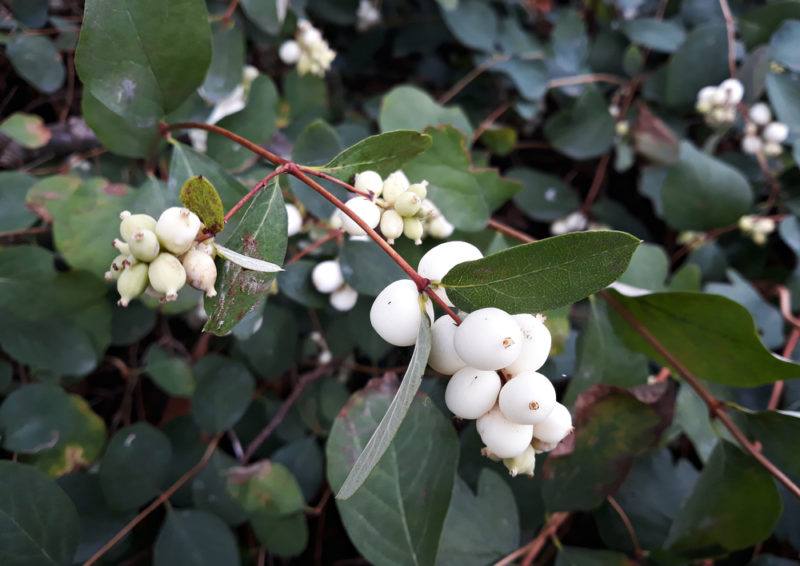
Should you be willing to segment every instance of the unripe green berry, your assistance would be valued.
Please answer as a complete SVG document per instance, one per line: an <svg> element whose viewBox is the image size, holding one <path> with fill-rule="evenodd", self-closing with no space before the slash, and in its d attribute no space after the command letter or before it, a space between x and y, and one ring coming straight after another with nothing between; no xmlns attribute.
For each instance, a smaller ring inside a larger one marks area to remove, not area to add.
<svg viewBox="0 0 800 566"><path fill-rule="evenodd" d="M185 285L186 279L186 272L180 261L173 255L169 253L161 253L149 266L149 276L150 284L155 291L159 293L164 293L164 301L174 301L177 297L178 291Z"/></svg>
<svg viewBox="0 0 800 566"><path fill-rule="evenodd" d="M128 211L123 211L120 215L121 222L120 227L120 233L122 237L126 242L130 242L132 235L140 230L148 230L155 231L156 225L156 220L152 217L146 214L132 214Z"/></svg>
<svg viewBox="0 0 800 566"><path fill-rule="evenodd" d="M422 181L422 182L411 184L408 189L408 191L417 195L421 199L425 199L427 196L427 189L428 181Z"/></svg>
<svg viewBox="0 0 800 566"><path fill-rule="evenodd" d="M128 256L120 254L113 260L108 271L104 274L106 281L113 281L118 280L121 274L127 265L129 265Z"/></svg>
<svg viewBox="0 0 800 566"><path fill-rule="evenodd" d="M154 232L150 230L140 230L132 235L129 245L131 253L134 257L140 261L146 262L150 262L156 258L160 251L160 246L157 238Z"/></svg>
<svg viewBox="0 0 800 566"><path fill-rule="evenodd" d="M522 454L512 458L507 458L503 459L503 463L506 467L513 478L521 474L533 477L535 468L535 459L536 453L533 446L529 445Z"/></svg>
<svg viewBox="0 0 800 566"><path fill-rule="evenodd" d="M126 255L131 255L131 251L128 243L119 239L114 239L112 243L113 247L117 249L120 254Z"/></svg>
<svg viewBox="0 0 800 566"><path fill-rule="evenodd" d="M400 171L395 171L384 181L382 189L382 195L387 204L393 204L396 198L401 194L408 190L410 184L406 176Z"/></svg>
<svg viewBox="0 0 800 566"><path fill-rule="evenodd" d="M383 212L380 223L380 228L381 232L391 245L395 239L400 237L403 233L404 223L403 218L393 209L388 209Z"/></svg>
<svg viewBox="0 0 800 566"><path fill-rule="evenodd" d="M126 307L132 299L142 294L147 287L148 281L148 264L140 263L124 268L117 281L117 289L120 296L118 303L119 306Z"/></svg>
<svg viewBox="0 0 800 566"><path fill-rule="evenodd" d="M414 241L415 245L421 245L424 231L422 222L419 219L411 217L413 218L405 218L403 221L404 225L403 232L406 237Z"/></svg>
<svg viewBox="0 0 800 566"><path fill-rule="evenodd" d="M420 209L422 200L415 192L407 191L398 196L395 200L394 207L398 214L404 217L411 217L417 214Z"/></svg>
<svg viewBox="0 0 800 566"><path fill-rule="evenodd" d="M181 262L186 273L186 281L194 288L204 291L207 297L214 297L217 293L214 287L217 275L217 270L214 261L211 256L195 247L184 255Z"/></svg>

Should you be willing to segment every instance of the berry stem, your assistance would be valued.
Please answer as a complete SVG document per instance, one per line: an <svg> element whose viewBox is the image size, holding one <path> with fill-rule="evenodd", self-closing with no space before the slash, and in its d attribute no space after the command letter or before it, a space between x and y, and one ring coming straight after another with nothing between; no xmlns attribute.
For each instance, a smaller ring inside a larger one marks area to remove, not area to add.
<svg viewBox="0 0 800 566"><path fill-rule="evenodd" d="M238 144L269 161L276 166L288 163L287 159L283 158L272 152L245 138L226 129L216 125L197 122L179 122L170 124L162 123L159 127L162 136L166 136L168 132L181 129L199 129L204 130L221 135Z"/></svg>
<svg viewBox="0 0 800 566"><path fill-rule="evenodd" d="M237 212L262 189L268 185L273 179L286 171L286 166L284 164L279 166L263 178L244 196L225 213L224 220L227 223L233 215Z"/></svg>
<svg viewBox="0 0 800 566"><path fill-rule="evenodd" d="M349 191L364 197L372 201L375 201L375 195L367 191L363 191L358 189L352 185L333 176L312 167L297 165L298 168L306 174L321 178L340 186Z"/></svg>

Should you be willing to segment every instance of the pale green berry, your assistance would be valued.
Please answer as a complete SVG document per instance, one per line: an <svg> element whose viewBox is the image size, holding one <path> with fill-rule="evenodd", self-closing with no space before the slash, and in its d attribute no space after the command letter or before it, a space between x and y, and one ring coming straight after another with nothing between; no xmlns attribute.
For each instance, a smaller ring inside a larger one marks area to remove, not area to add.
<svg viewBox="0 0 800 566"><path fill-rule="evenodd" d="M372 193L375 197L380 196L383 188L383 181L380 175L374 171L364 171L355 175L354 186L357 190Z"/></svg>
<svg viewBox="0 0 800 566"><path fill-rule="evenodd" d="M395 199L394 208L397 212L399 214L404 217L411 217L417 214L420 209L422 200L417 194L409 190L401 194Z"/></svg>
<svg viewBox="0 0 800 566"><path fill-rule="evenodd" d="M172 207L165 210L160 216L155 228L155 233L162 247L173 254L181 255L190 249L202 226L202 223L197 215L188 209L179 207Z"/></svg>
<svg viewBox="0 0 800 566"><path fill-rule="evenodd" d="M515 477L521 474L533 477L535 468L535 460L536 452L533 446L529 445L522 454L512 458L505 458L503 462L512 477Z"/></svg>
<svg viewBox="0 0 800 566"><path fill-rule="evenodd" d="M417 195L421 199L426 199L428 190L427 192L428 181L420 181L422 182L412 184L409 186L408 191L413 193Z"/></svg>
<svg viewBox="0 0 800 566"><path fill-rule="evenodd" d="M186 280L191 287L204 291L207 297L214 297L217 293L214 287L217 276L217 271L215 263L211 256L195 247L185 254L182 258L181 262L186 273Z"/></svg>
<svg viewBox="0 0 800 566"><path fill-rule="evenodd" d="M127 265L129 265L128 256L120 254L113 260L108 271L106 272L104 276L107 281L113 281L118 280L121 274Z"/></svg>
<svg viewBox="0 0 800 566"><path fill-rule="evenodd" d="M439 215L431 220L428 225L428 231L431 236L438 239L445 239L451 236L456 228L443 216Z"/></svg>
<svg viewBox="0 0 800 566"><path fill-rule="evenodd" d="M404 224L403 232L406 237L414 241L415 245L420 245L422 242L422 238L424 234L424 230L422 222L416 218L406 218L403 220Z"/></svg>
<svg viewBox="0 0 800 566"><path fill-rule="evenodd" d="M380 229L382 233L386 238L390 244L394 243L395 239L400 237L403 233L404 224L403 219L394 209L388 209L383 212L380 223Z"/></svg>
<svg viewBox="0 0 800 566"><path fill-rule="evenodd" d="M146 214L133 214L128 211L123 211L120 215L121 222L120 227L120 233L122 237L126 242L130 242L132 235L140 230L148 230L155 231L156 225L156 220L152 217Z"/></svg>
<svg viewBox="0 0 800 566"><path fill-rule="evenodd" d="M130 301L144 292L148 284L148 265L143 263L138 263L124 269L117 280L117 289L120 296L118 306L127 307Z"/></svg>
<svg viewBox="0 0 800 566"><path fill-rule="evenodd" d="M180 261L173 255L169 253L161 253L149 266L149 274L150 284L155 291L164 294L164 301L174 301L177 297L178 291L186 284L186 272Z"/></svg>
<svg viewBox="0 0 800 566"><path fill-rule="evenodd" d="M112 243L113 247L117 249L120 254L127 255L131 255L131 251L128 243L119 239L114 239Z"/></svg>
<svg viewBox="0 0 800 566"><path fill-rule="evenodd" d="M387 204L393 204L396 198L401 194L408 190L410 184L406 176L400 171L395 171L384 181L382 189L382 195Z"/></svg>
<svg viewBox="0 0 800 566"><path fill-rule="evenodd" d="M150 262L156 258L160 251L160 246L157 238L154 232L150 230L139 230L132 235L129 245L131 253L134 257L140 261L146 262Z"/></svg>

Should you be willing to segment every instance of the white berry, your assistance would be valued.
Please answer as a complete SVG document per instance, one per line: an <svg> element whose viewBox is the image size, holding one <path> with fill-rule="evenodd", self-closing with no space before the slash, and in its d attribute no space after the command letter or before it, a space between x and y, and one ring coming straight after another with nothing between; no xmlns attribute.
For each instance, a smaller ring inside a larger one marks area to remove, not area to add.
<svg viewBox="0 0 800 566"><path fill-rule="evenodd" d="M458 354L469 366L485 370L498 370L512 364L520 354L522 347L522 331L514 318L506 312L496 308L488 307L470 313L456 330L454 338L455 349Z"/></svg>
<svg viewBox="0 0 800 566"><path fill-rule="evenodd" d="M377 333L387 342L396 346L410 346L415 343L423 315L420 306L421 297L414 282L406 278L392 283L382 290L373 302L370 312L370 322ZM432 302L424 297L425 307L429 319L433 321L433 311Z"/></svg>
<svg viewBox="0 0 800 566"><path fill-rule="evenodd" d="M548 378L534 371L525 371L517 375L504 384L499 394L498 405L504 416L511 421L522 424L534 424L544 421L556 405L556 391Z"/></svg>
<svg viewBox="0 0 800 566"><path fill-rule="evenodd" d="M381 217L380 226L381 232L390 244L394 243L394 240L400 237L403 233L404 224L403 219L394 209L389 209L384 211Z"/></svg>
<svg viewBox="0 0 800 566"><path fill-rule="evenodd" d="M492 455L498 458L513 458L523 453L531 443L533 436L533 426L509 422L496 406L477 420L477 430L484 444Z"/></svg>
<svg viewBox="0 0 800 566"><path fill-rule="evenodd" d="M164 301L174 301L177 297L178 291L185 285L186 279L186 273L181 263L174 255L167 253L161 253L149 266L148 274L151 287L158 293L164 294Z"/></svg>
<svg viewBox="0 0 800 566"><path fill-rule="evenodd" d="M160 246L157 237L153 231L146 229L140 229L131 236L129 243L130 252L138 261L149 262L155 259L158 255L160 251Z"/></svg>
<svg viewBox="0 0 800 566"><path fill-rule="evenodd" d="M344 312L351 310L355 305L358 299L358 292L348 285L344 285L332 293L330 294L329 301L330 305L337 311Z"/></svg>
<svg viewBox="0 0 800 566"><path fill-rule="evenodd" d="M449 237L453 234L455 228L444 216L440 215L430 221L428 225L428 232L433 238L440 239L445 239Z"/></svg>
<svg viewBox="0 0 800 566"><path fill-rule="evenodd" d="M522 454L512 458L507 458L502 461L513 478L521 474L533 477L535 468L536 452L533 446L529 445Z"/></svg>
<svg viewBox="0 0 800 566"><path fill-rule="evenodd" d="M744 85L737 79L728 79L719 84L719 89L726 94L726 102L731 105L739 104L742 101L744 92Z"/></svg>
<svg viewBox="0 0 800 566"><path fill-rule="evenodd" d="M354 186L357 190L368 192L377 197L381 194L383 187L383 181L380 175L374 171L364 171L355 175Z"/></svg>
<svg viewBox="0 0 800 566"><path fill-rule="evenodd" d="M422 182L412 184L409 186L408 191L417 195L421 199L426 199L428 182L426 181L420 181Z"/></svg>
<svg viewBox="0 0 800 566"><path fill-rule="evenodd" d="M287 235L291 237L299 233L302 229L303 219L301 213L295 205L291 204L285 204L285 207L287 215Z"/></svg>
<svg viewBox="0 0 800 566"><path fill-rule="evenodd" d="M128 211L123 211L120 215L121 222L120 225L120 233L124 241L129 242L134 233L144 229L154 231L156 227L156 220L151 216L144 214L132 214Z"/></svg>
<svg viewBox="0 0 800 566"><path fill-rule="evenodd" d="M142 294L147 287L148 281L148 265L144 263L137 263L124 269L117 280L117 289L120 296L118 303L119 306L126 307L132 299Z"/></svg>
<svg viewBox="0 0 800 566"><path fill-rule="evenodd" d="M448 382L445 394L445 402L449 410L459 418L468 419L477 419L492 409L496 402L501 386L501 380L497 373L492 371L484 371L469 367L464 367L455 373Z"/></svg>
<svg viewBox="0 0 800 566"><path fill-rule="evenodd" d="M416 215L420 208L422 200L416 193L409 190L399 195L395 200L394 207L398 214L404 217L410 217Z"/></svg>
<svg viewBox="0 0 800 566"><path fill-rule="evenodd" d="M504 368L504 372L509 376L513 376L520 372L527 370L535 371L541 368L547 360L551 349L552 339L550 332L544 323L544 319L540 315L522 314L512 316L519 326L522 333L522 345L519 357L511 364Z"/></svg>
<svg viewBox="0 0 800 566"><path fill-rule="evenodd" d="M541 422L533 426L533 431L535 438L546 444L556 444L565 438L573 429L571 416L568 409L562 404L556 403L549 415Z"/></svg>
<svg viewBox="0 0 800 566"><path fill-rule="evenodd" d="M759 153L762 151L763 147L762 139L756 135L747 135L743 137L741 145L742 151L748 154L754 155Z"/></svg>
<svg viewBox="0 0 800 566"><path fill-rule="evenodd" d="M217 293L214 286L217 278L217 271L215 263L213 259L210 255L199 249L193 248L184 255L181 262L186 273L186 280L191 287L204 291L207 297L214 297Z"/></svg>
<svg viewBox="0 0 800 566"><path fill-rule="evenodd" d="M764 129L763 134L764 139L768 142L779 144L783 143L787 139L789 131L788 126L781 122L770 122Z"/></svg>
<svg viewBox="0 0 800 566"><path fill-rule="evenodd" d="M443 315L436 320L432 327L432 341L431 350L428 361L428 365L437 372L447 375L452 375L467 365L460 357L455 350L454 341L454 337L457 326L454 320L448 315Z"/></svg>
<svg viewBox="0 0 800 566"><path fill-rule="evenodd" d="M764 155L771 157L775 157L781 155L783 152L783 147L780 143L772 142L768 142L764 144Z"/></svg>
<svg viewBox="0 0 800 566"><path fill-rule="evenodd" d="M312 282L314 286L319 292L327 294L333 292L339 288L345 283L339 262L335 260L327 260L316 265L312 271Z"/></svg>
<svg viewBox="0 0 800 566"><path fill-rule="evenodd" d="M364 197L356 197L346 201L346 207L354 213L371 228L375 228L380 221L381 215L381 209L374 203L370 200ZM350 216L341 211L338 211L343 223L343 227L348 234L356 236L367 234Z"/></svg>
<svg viewBox="0 0 800 566"><path fill-rule="evenodd" d="M422 238L424 234L424 228L422 222L417 218L404 218L403 223L403 234L408 238L412 240L416 245L420 245L422 242Z"/></svg>
<svg viewBox="0 0 800 566"><path fill-rule="evenodd" d="M749 111L749 117L751 121L760 126L764 126L770 122L772 118L770 107L766 104L760 101L752 106Z"/></svg>
<svg viewBox="0 0 800 566"><path fill-rule="evenodd" d="M396 171L389 175L383 184L382 193L384 200L389 204L393 204L396 198L401 194L408 190L410 186L409 180L402 171Z"/></svg>
<svg viewBox="0 0 800 566"><path fill-rule="evenodd" d="M297 41L293 40L287 40L280 46L279 53L280 58L286 65L293 65L297 63L301 55L301 50Z"/></svg>
<svg viewBox="0 0 800 566"><path fill-rule="evenodd" d="M188 209L179 207L172 207L165 210L159 218L155 228L155 233L162 247L173 254L180 255L189 250L202 226L202 223L197 215Z"/></svg>
<svg viewBox="0 0 800 566"><path fill-rule="evenodd" d="M420 275L427 278L436 286L454 266L467 261L481 259L483 255L478 248L471 244L461 241L452 241L437 245L427 252L421 259L418 265L418 271ZM450 302L444 289L440 287L434 287L437 293L450 307L454 305Z"/></svg>

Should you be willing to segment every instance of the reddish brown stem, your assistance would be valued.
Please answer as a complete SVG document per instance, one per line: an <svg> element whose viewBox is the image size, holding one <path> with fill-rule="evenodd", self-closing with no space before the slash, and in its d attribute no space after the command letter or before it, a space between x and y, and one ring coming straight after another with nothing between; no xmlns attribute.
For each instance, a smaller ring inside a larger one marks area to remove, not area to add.
<svg viewBox="0 0 800 566"><path fill-rule="evenodd" d="M219 126L197 122L180 122L178 123L166 124L162 123L160 127L162 135L166 135L167 132L182 129L199 129L208 131L225 137L269 161L276 166L284 164L289 161L249 140Z"/></svg>
<svg viewBox="0 0 800 566"><path fill-rule="evenodd" d="M695 375L653 335L643 323L614 296L603 290L600 295L621 317L681 375L685 382L689 384L707 405L713 417L721 422L744 449L796 497L800 500L800 487L796 484L761 452L759 443L750 441L744 433L736 424L727 412L726 406L712 395Z"/></svg>
<svg viewBox="0 0 800 566"><path fill-rule="evenodd" d="M610 162L611 154L607 152L600 160L588 193L580 209L584 216L588 216L589 213L599 193L605 179L608 167Z"/></svg>
<svg viewBox="0 0 800 566"><path fill-rule="evenodd" d="M565 77L558 78L550 80L547 84L548 89L584 84L600 82L604 82L619 85L624 85L628 83L625 78L615 75L603 73L594 73L588 74Z"/></svg>
<svg viewBox="0 0 800 566"><path fill-rule="evenodd" d="M321 247L325 244L337 238L343 234L343 229L334 229L329 231L326 235L313 242L304 248L285 262L285 265L291 265Z"/></svg>
<svg viewBox="0 0 800 566"><path fill-rule="evenodd" d="M371 200L375 200L375 195L367 191L360 190L346 182L339 179L329 174L307 166L297 165L298 168L305 173L316 177L321 178L338 185L349 191L360 195Z"/></svg>
<svg viewBox="0 0 800 566"><path fill-rule="evenodd" d="M719 4L725 21L727 38L727 55L730 76L736 78L736 61L735 22L727 0L719 0Z"/></svg>
<svg viewBox="0 0 800 566"><path fill-rule="evenodd" d="M224 221L228 222L233 215L241 209L243 205L253 198L257 193L265 187L276 177L285 172L285 165L281 165L267 175L262 179L243 197L227 211L224 217Z"/></svg>
<svg viewBox="0 0 800 566"><path fill-rule="evenodd" d="M532 541L513 552L494 564L494 566L506 566L511 564L520 557L524 556L522 564L531 564L542 550L550 537L556 534L558 530L569 518L570 514L565 512L560 512L552 514L542 529Z"/></svg>
<svg viewBox="0 0 800 566"><path fill-rule="evenodd" d="M638 562L644 557L644 553L641 547L633 525L627 514L612 495L607 496L608 502L620 518L631 540L635 556Z"/></svg>
<svg viewBox="0 0 800 566"><path fill-rule="evenodd" d="M500 233L515 239L521 242L526 243L535 242L536 239L523 232L505 224L502 222L494 218L490 218L487 226L492 229Z"/></svg>
<svg viewBox="0 0 800 566"><path fill-rule="evenodd" d="M222 21L228 22L232 17L239 3L239 0L231 0L225 12L222 16Z"/></svg>

